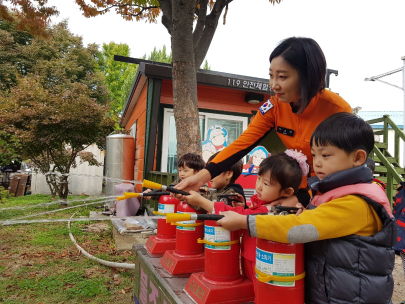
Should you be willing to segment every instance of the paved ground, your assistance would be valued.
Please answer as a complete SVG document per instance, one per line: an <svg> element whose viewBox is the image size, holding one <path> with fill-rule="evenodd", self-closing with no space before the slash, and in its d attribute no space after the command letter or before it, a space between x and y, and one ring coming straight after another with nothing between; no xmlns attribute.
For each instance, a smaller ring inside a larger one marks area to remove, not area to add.
<svg viewBox="0 0 405 304"><path fill-rule="evenodd" d="M399 304L403 301L405 301L405 286L404 271L402 266L402 262L399 256L397 255L396 254L395 266L393 276L394 274L394 290L393 299L392 297L393 304Z"/></svg>

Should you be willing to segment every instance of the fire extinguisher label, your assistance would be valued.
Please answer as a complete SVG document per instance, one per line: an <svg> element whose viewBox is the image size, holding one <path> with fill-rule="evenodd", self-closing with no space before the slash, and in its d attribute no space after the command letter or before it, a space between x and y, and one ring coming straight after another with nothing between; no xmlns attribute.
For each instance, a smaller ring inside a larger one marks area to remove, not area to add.
<svg viewBox="0 0 405 304"><path fill-rule="evenodd" d="M158 204L158 212L161 213L174 213L175 207L175 205L173 204Z"/></svg>
<svg viewBox="0 0 405 304"><path fill-rule="evenodd" d="M191 231L195 231L196 229L196 227L194 226L179 226L179 225L175 228L179 230ZM191 221L185 221L179 222L177 223L184 224L194 224L197 222L194 220L189 220ZM194 212L179 212L179 211L176 213L185 214L197 214Z"/></svg>
<svg viewBox="0 0 405 304"><path fill-rule="evenodd" d="M230 231L223 228L224 227L210 226L205 226L204 231L204 236L205 240L215 243L228 242L230 242ZM217 246L206 244L205 243L205 248L208 248L212 250L230 250L232 246L228 245L222 246Z"/></svg>
<svg viewBox="0 0 405 304"><path fill-rule="evenodd" d="M295 254L283 254L270 252L262 250L263 249L256 248L256 268L261 272L271 276L295 276ZM285 282L273 280L268 280L267 284L284 287L290 287L295 286L295 281L289 282Z"/></svg>

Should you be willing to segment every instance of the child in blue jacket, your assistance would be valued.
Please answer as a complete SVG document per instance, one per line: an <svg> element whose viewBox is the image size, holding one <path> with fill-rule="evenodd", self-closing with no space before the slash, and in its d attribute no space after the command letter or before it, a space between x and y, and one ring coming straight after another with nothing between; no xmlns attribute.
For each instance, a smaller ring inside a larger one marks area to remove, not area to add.
<svg viewBox="0 0 405 304"><path fill-rule="evenodd" d="M393 247L398 255L401 257L404 270L404 277L405 275L405 182L401 182L394 199L393 214L396 220L397 226L397 242ZM401 304L405 304L404 300Z"/></svg>

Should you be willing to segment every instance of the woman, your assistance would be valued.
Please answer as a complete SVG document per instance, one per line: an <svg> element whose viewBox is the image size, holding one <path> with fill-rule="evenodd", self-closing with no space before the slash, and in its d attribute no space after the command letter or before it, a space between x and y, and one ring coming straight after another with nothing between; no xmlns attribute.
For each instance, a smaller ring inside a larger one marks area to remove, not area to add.
<svg viewBox="0 0 405 304"><path fill-rule="evenodd" d="M182 181L176 188L187 191L199 189L201 185L223 172L233 164L244 156L264 139L271 130L275 127L279 136L287 148L300 150L306 155L313 175L312 160L309 142L312 133L319 123L331 115L338 112L353 112L349 104L338 95L325 89L326 61L323 53L317 42L309 38L291 37L281 42L270 55L270 86L275 94L270 100L262 105L254 119L241 136L217 155L206 167L197 174ZM299 202L306 206L310 199L307 189L306 177L303 177L300 187L300 191L295 195L285 199L276 200L273 204L278 204L294 206Z"/></svg>

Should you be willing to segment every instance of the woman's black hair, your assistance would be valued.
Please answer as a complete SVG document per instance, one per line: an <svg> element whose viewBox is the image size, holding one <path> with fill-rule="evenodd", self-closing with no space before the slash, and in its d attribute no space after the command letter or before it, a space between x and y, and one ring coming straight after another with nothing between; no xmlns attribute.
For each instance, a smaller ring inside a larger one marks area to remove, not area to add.
<svg viewBox="0 0 405 304"><path fill-rule="evenodd" d="M371 126L361 118L353 114L344 112L340 112L332 115L319 124L312 134L310 141L311 147L314 145L319 146L334 146L345 151L348 154L356 150L361 149L365 151L369 155L374 146L374 134Z"/></svg>
<svg viewBox="0 0 405 304"><path fill-rule="evenodd" d="M277 182L281 185L282 190L286 189L290 187L294 189L294 193L296 193L301 183L303 172L297 161L293 158L284 153L280 153L269 156L260 163L258 175L261 176L270 170L270 183Z"/></svg>
<svg viewBox="0 0 405 304"><path fill-rule="evenodd" d="M301 96L300 105L296 113L302 113L316 94L325 88L326 66L326 62L324 54L317 42L310 38L296 37L292 37L284 40L274 49L270 56L270 64L274 57L280 56L292 66L298 72L300 84L300 92Z"/></svg>
<svg viewBox="0 0 405 304"><path fill-rule="evenodd" d="M187 153L180 157L180 159L178 161L178 167L180 168L186 166L196 171L200 171L205 167L205 163L201 156L197 154L193 153Z"/></svg>

